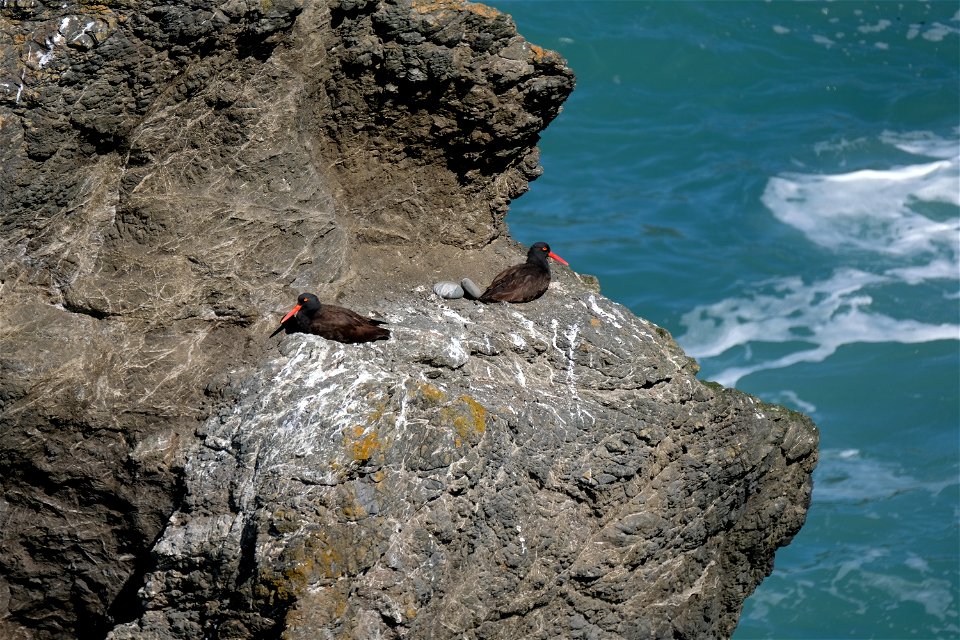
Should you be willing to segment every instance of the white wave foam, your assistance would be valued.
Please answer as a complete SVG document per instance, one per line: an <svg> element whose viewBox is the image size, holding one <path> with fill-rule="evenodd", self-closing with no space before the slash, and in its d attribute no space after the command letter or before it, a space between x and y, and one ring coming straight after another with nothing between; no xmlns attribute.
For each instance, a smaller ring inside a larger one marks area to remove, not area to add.
<svg viewBox="0 0 960 640"><path fill-rule="evenodd" d="M889 551L875 548L865 548L858 557L841 563L825 591L840 600L848 603L851 609L862 616L870 609L869 600L879 596L880 601L901 603L912 602L921 606L926 614L935 617L942 622L951 621L957 616L949 580L930 578L911 580L889 573ZM876 566L879 570L868 570L872 566Z"/></svg>
<svg viewBox="0 0 960 640"><path fill-rule="evenodd" d="M815 43L823 46L828 49L832 47L836 43L828 37L816 34L811 37Z"/></svg>
<svg viewBox="0 0 960 640"><path fill-rule="evenodd" d="M894 575L869 572L863 572L862 578L865 586L881 591L888 602L912 602L921 606L927 615L936 617L940 621L953 620L956 616L954 598L951 592L951 584L948 580L929 578L918 581L908 580Z"/></svg>
<svg viewBox="0 0 960 640"><path fill-rule="evenodd" d="M847 140L844 136L838 141L823 141L816 143L813 147L814 152L819 156L826 153L837 153L864 146L867 142L866 138L857 138L853 140Z"/></svg>
<svg viewBox="0 0 960 640"><path fill-rule="evenodd" d="M905 566L921 573L929 573L931 570L929 563L923 558L913 553L908 552L906 560L904 562Z"/></svg>
<svg viewBox="0 0 960 640"><path fill-rule="evenodd" d="M892 268L883 272L887 275L911 285L915 285L925 281L937 279L956 279L960 270L956 261L946 257L938 257L923 265Z"/></svg>
<svg viewBox="0 0 960 640"><path fill-rule="evenodd" d="M830 249L839 250L852 247L871 252L907 256L940 251L945 247L954 248L960 228L960 217L945 222L932 219L915 210L919 203L945 203L960 207L960 156L951 159L881 170L865 170L833 175L787 174L770 179L761 200L779 220L803 232L811 242Z"/></svg>
<svg viewBox="0 0 960 640"><path fill-rule="evenodd" d="M796 276L779 278L759 283L742 296L695 308L680 319L688 331L678 339L690 355L699 358L716 357L740 345L746 348L740 363L712 376L715 381L730 387L749 374L805 362L821 362L843 345L857 343L913 343L960 339L960 324L933 324L922 318L893 318L873 308L872 288L901 284L913 286L933 280L959 280L960 209L943 219L943 207L960 207L960 139L945 140L927 132L897 133L883 132L881 142L911 154L942 159L880 170L863 170L833 175L787 174L771 178L761 199L777 219L803 232L811 242L834 251L839 260L856 265L837 268L829 278L809 283ZM754 362L753 342L781 344L784 355ZM927 216L929 206L939 206L936 219Z"/></svg>
<svg viewBox="0 0 960 640"><path fill-rule="evenodd" d="M825 449L821 451L820 462L815 474L814 499L820 503L854 502L858 503L886 499L905 492L917 490L926 490L934 494L942 488L941 484L925 485L920 481L904 473L893 464L862 455L858 450Z"/></svg>
<svg viewBox="0 0 960 640"><path fill-rule="evenodd" d="M893 24L890 20L880 19L876 25L862 25L857 28L859 32L866 34L869 33L878 33L883 31Z"/></svg>
<svg viewBox="0 0 960 640"><path fill-rule="evenodd" d="M736 346L754 342L804 344L811 348L795 350L781 357L728 368L711 378L726 386L734 386L744 376L761 371L782 368L803 362L821 362L845 344L893 342L909 344L948 339L960 339L960 325L926 323L910 319L898 319L868 311L873 299L860 292L867 285L890 281L889 278L851 269L842 269L826 280L807 285L798 277L780 279L766 283L773 293L758 293L748 297L724 300L715 304L700 306L682 316L681 323L688 328L687 333L678 339L688 353L697 359L717 356Z"/></svg>
<svg viewBox="0 0 960 640"><path fill-rule="evenodd" d="M885 130L880 136L880 141L913 155L945 159L956 158L960 153L960 141L953 139L949 140L939 137L928 131L923 131L899 133ZM960 129L954 131L955 135L960 133Z"/></svg>

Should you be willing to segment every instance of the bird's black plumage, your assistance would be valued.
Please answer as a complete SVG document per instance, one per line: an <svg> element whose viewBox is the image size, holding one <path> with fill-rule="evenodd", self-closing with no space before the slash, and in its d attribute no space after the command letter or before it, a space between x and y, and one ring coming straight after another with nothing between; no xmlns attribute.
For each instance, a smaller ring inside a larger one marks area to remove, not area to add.
<svg viewBox="0 0 960 640"><path fill-rule="evenodd" d="M304 293L298 296L296 306L282 319L279 327L273 332L272 337L282 331L288 333L306 333L318 335L327 339L345 343L359 343L390 339L390 331L380 326L384 321L363 317L349 309L334 305L322 304L314 294Z"/></svg>
<svg viewBox="0 0 960 640"><path fill-rule="evenodd" d="M485 303L498 302L506 302L519 303L532 301L543 295L549 287L551 276L548 258L552 258L566 265L567 262L552 252L549 246L543 242L537 242L530 247L525 263L512 266L499 273L483 293L479 296L478 300Z"/></svg>

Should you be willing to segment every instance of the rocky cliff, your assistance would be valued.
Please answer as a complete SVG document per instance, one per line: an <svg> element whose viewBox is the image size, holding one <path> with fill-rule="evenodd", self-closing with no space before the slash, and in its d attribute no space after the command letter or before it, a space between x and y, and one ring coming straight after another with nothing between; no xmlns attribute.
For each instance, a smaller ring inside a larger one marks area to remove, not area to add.
<svg viewBox="0 0 960 640"><path fill-rule="evenodd" d="M573 76L560 56L524 41L508 16L486 6L451 0L314 0L63 3L15 0L0 5L0 430L0 637L19 638L392 638L721 637L731 634L742 604L804 521L816 458L817 430L802 416L696 379L696 367L664 331L602 297L585 277L559 267L548 295L524 306L492 306L436 299L428 286L439 277L486 279L524 254L505 234L505 210L539 173L536 141L573 87ZM350 347L308 335L266 337L301 289L391 321L391 341Z"/></svg>

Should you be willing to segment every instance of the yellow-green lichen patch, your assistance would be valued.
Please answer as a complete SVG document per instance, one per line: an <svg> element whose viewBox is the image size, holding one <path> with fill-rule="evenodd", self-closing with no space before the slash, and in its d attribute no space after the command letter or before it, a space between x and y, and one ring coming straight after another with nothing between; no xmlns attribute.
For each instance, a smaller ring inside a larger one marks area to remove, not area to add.
<svg viewBox="0 0 960 640"><path fill-rule="evenodd" d="M539 63L544 61L553 52L546 50L541 47L537 45L531 44L530 48L533 55L534 61Z"/></svg>
<svg viewBox="0 0 960 640"><path fill-rule="evenodd" d="M428 383L420 383L418 386L418 394L429 403L434 405L438 405L446 400L446 395L442 390L435 386Z"/></svg>
<svg viewBox="0 0 960 640"><path fill-rule="evenodd" d="M282 535L292 533L298 530L302 526L298 513L292 510L280 507L272 515L270 522L270 527L273 533Z"/></svg>
<svg viewBox="0 0 960 640"><path fill-rule="evenodd" d="M491 19L495 18L501 15L501 12L494 8L480 3L467 3L464 8L472 13Z"/></svg>
<svg viewBox="0 0 960 640"><path fill-rule="evenodd" d="M276 571L264 572L261 576L260 584L256 587L256 595L270 604L288 603L297 599L305 590L315 576L316 570L316 563L313 559L304 555L300 548L298 555L291 557L287 552L285 560L286 568Z"/></svg>
<svg viewBox="0 0 960 640"><path fill-rule="evenodd" d="M458 448L465 444L475 444L480 441L486 429L486 409L481 404L471 397L463 395L456 402L441 409L441 418L442 422L451 426L455 432L454 445Z"/></svg>
<svg viewBox="0 0 960 640"><path fill-rule="evenodd" d="M380 454L382 449L383 443L375 429L369 428L358 425L344 430L344 446L352 460L359 462L365 462L371 459L375 455Z"/></svg>
<svg viewBox="0 0 960 640"><path fill-rule="evenodd" d="M387 412L388 406L389 406L387 400L381 400L375 403L375 407L366 420L367 425L369 426L382 420Z"/></svg>
<svg viewBox="0 0 960 640"><path fill-rule="evenodd" d="M354 522L362 519L370 515L364 506L357 498L353 491L348 487L344 487L338 498L339 511L344 520Z"/></svg>
<svg viewBox="0 0 960 640"><path fill-rule="evenodd" d="M481 435L486 431L486 415L487 411L484 406L470 396L464 395L459 399L467 405L474 432Z"/></svg>
<svg viewBox="0 0 960 640"><path fill-rule="evenodd" d="M469 3L462 0L414 0L412 4L413 9L421 14L430 13L441 11L467 11L488 18L494 18L502 14L499 11L486 5L475 3Z"/></svg>
<svg viewBox="0 0 960 640"><path fill-rule="evenodd" d="M420 14L432 13L442 11L459 11L464 9L464 4L463 0L414 0L411 7Z"/></svg>
<svg viewBox="0 0 960 640"><path fill-rule="evenodd" d="M333 628L344 624L344 618L348 616L349 606L349 598L352 585L349 581L342 581L329 586L304 593L298 600L296 607L289 612L284 622L287 630L282 637L311 637L316 634L316 629L324 629ZM342 634L333 637L349 637Z"/></svg>
<svg viewBox="0 0 960 640"><path fill-rule="evenodd" d="M296 600L310 586L322 581L334 580L345 575L347 564L352 560L344 556L342 549L351 549L349 544L336 544L323 532L317 532L311 535L295 536L284 549L274 568L269 569L261 574L258 596L270 602L276 603Z"/></svg>

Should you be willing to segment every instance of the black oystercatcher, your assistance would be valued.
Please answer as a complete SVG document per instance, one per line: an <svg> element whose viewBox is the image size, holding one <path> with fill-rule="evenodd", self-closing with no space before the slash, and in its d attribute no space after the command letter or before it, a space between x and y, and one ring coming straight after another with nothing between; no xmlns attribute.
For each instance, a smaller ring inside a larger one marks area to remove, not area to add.
<svg viewBox="0 0 960 640"><path fill-rule="evenodd" d="M377 325L385 323L382 321L363 317L352 311L343 307L321 303L314 294L302 293L298 297L296 306L284 316L279 327L272 333L271 338L284 329L288 333L306 333L318 335L324 338L344 343L359 343L390 339L390 331Z"/></svg>
<svg viewBox="0 0 960 640"><path fill-rule="evenodd" d="M552 252L549 246L543 242L537 242L530 247L525 263L512 266L499 273L488 287L477 299L483 303L498 302L508 302L519 303L532 301L543 295L549 287L551 277L548 257L568 266L566 261Z"/></svg>

